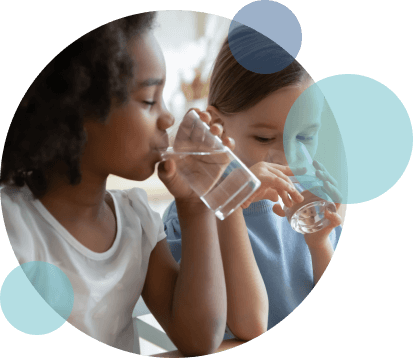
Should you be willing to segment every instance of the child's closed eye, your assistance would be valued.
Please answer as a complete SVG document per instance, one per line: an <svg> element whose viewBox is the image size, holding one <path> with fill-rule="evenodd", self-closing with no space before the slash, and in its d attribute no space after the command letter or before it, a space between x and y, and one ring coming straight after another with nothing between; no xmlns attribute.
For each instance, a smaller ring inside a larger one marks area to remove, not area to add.
<svg viewBox="0 0 413 358"><path fill-rule="evenodd" d="M315 138L312 136L305 136L297 135L296 138L301 141L311 141Z"/></svg>
<svg viewBox="0 0 413 358"><path fill-rule="evenodd" d="M254 139L259 142L263 144L266 144L271 143L277 139L273 137L270 138L266 137L254 136ZM314 136L312 135L307 136L305 135L298 135L297 134L296 139L303 142L309 142L313 140L314 140Z"/></svg>
<svg viewBox="0 0 413 358"><path fill-rule="evenodd" d="M270 143L274 140L276 139L274 138L270 138L255 136L254 139L259 142L262 143Z"/></svg>
<svg viewBox="0 0 413 358"><path fill-rule="evenodd" d="M152 106L156 104L156 101L143 101L143 103L149 106Z"/></svg>

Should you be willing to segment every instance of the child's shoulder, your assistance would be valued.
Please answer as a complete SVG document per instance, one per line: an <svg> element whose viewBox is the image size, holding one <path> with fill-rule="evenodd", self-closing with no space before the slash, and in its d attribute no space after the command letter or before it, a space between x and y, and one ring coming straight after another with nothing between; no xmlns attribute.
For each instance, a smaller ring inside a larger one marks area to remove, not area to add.
<svg viewBox="0 0 413 358"><path fill-rule="evenodd" d="M149 206L148 200L148 196L145 190L137 187L127 189L112 189L108 191L116 201L123 204L128 203L131 205L135 204L139 204Z"/></svg>
<svg viewBox="0 0 413 358"><path fill-rule="evenodd" d="M28 203L29 202L35 200L32 194L28 188L24 187L10 186L6 185L1 188L0 193L0 197L2 204L3 208L11 209L19 207Z"/></svg>
<svg viewBox="0 0 413 358"><path fill-rule="evenodd" d="M145 190L137 187L121 190L108 190L112 197L115 203L119 208L123 212L128 212L132 211L139 216L152 216L153 212L149 204L148 200L148 196Z"/></svg>

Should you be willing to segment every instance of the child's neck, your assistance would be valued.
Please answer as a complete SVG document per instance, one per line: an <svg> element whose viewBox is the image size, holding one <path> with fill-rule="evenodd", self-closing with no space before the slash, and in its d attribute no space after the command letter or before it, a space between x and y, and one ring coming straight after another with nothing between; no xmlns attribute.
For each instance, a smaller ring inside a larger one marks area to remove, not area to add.
<svg viewBox="0 0 413 358"><path fill-rule="evenodd" d="M60 216L60 212L70 215L70 217L80 216L81 217L88 217L92 219L97 218L105 201L106 191L106 177L98 177L84 172L82 175L82 182L76 185L71 185L66 178L57 175L52 178L48 191L40 200L45 207L54 215Z"/></svg>

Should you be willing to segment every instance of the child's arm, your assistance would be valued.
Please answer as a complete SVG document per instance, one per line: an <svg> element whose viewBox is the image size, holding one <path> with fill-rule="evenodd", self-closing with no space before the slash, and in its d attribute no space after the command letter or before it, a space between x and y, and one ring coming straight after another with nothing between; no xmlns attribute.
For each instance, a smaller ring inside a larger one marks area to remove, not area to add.
<svg viewBox="0 0 413 358"><path fill-rule="evenodd" d="M227 324L231 331L237 338L247 341L259 336L267 330L269 306L267 292L253 253L246 225L241 208L239 208L223 221L217 220L217 224L225 276L228 306L227 307Z"/></svg>
<svg viewBox="0 0 413 358"><path fill-rule="evenodd" d="M308 245L310 252L312 260L313 274L314 280L314 284L317 284L319 280L323 274L329 263L333 255L334 251L332 246L329 240L327 234L327 239L322 241L316 246Z"/></svg>
<svg viewBox="0 0 413 358"><path fill-rule="evenodd" d="M325 217L330 221L330 225L323 229L313 234L305 234L304 237L310 252L312 260L314 283L315 285L318 282L328 265L333 255L334 251L331 243L329 237L329 235L334 228L342 224L342 219L338 213L332 213L326 210ZM339 208L340 204L336 204L337 211Z"/></svg>
<svg viewBox="0 0 413 358"><path fill-rule="evenodd" d="M148 271L142 296L146 304L165 331L177 347L186 356L210 354L217 349L222 341L225 329L226 315L226 295L224 275L214 215L201 201L192 204L176 201L182 232L182 255L180 268L173 258L166 240L159 242L152 252L149 263Z"/></svg>
<svg viewBox="0 0 413 358"><path fill-rule="evenodd" d="M333 255L334 251L329 238L329 235L334 228L342 224L342 217L339 215L341 204L335 203L337 212L333 213L328 211L325 212L325 217L330 221L330 225L323 229L313 234L305 234L304 237L310 252L312 260L314 284L318 282L328 265ZM342 195L336 187L337 183L335 179L330 175L326 169L321 163L314 161L314 165L317 170L316 174L319 179L323 180L323 189L334 201L339 202L343 201Z"/></svg>

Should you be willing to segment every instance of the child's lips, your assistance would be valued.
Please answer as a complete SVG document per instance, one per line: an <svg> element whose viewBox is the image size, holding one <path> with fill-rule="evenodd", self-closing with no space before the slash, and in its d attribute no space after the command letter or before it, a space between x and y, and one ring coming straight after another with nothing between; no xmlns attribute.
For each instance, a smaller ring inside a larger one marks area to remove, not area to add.
<svg viewBox="0 0 413 358"><path fill-rule="evenodd" d="M157 159L157 161L161 161L162 159L161 153L167 150L169 146L169 138L165 135L163 136L162 136L160 141L154 147L154 149L153 149L156 155Z"/></svg>
<svg viewBox="0 0 413 358"><path fill-rule="evenodd" d="M161 151L167 149L169 145L169 138L167 132L163 133L159 139L159 144L157 145L157 149Z"/></svg>
<svg viewBox="0 0 413 358"><path fill-rule="evenodd" d="M162 161L162 157L161 153L167 149L167 147L163 148L164 147L156 147L153 151L154 154L156 159L155 158L156 162L158 162Z"/></svg>
<svg viewBox="0 0 413 358"><path fill-rule="evenodd" d="M169 141L165 141L167 142L163 142L161 145L157 146L157 150L160 152L167 150L167 149L169 146Z"/></svg>

